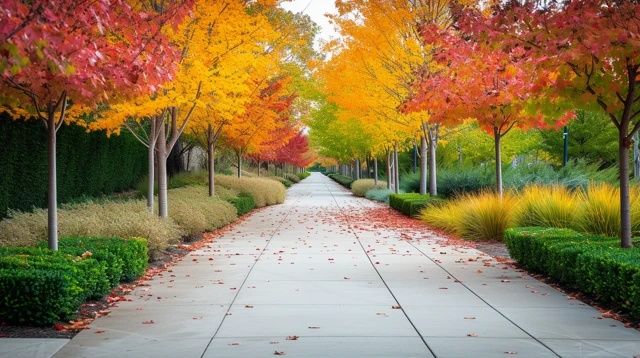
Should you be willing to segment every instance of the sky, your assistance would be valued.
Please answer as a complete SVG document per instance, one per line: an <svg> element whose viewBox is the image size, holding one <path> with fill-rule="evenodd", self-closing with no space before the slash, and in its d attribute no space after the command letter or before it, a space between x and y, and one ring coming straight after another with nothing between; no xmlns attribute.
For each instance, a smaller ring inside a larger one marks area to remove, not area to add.
<svg viewBox="0 0 640 358"><path fill-rule="evenodd" d="M281 7L292 12L297 13L302 12L310 16L313 21L321 27L321 32L316 40L315 47L319 51L320 41L326 41L339 36L324 14L329 13L336 13L336 11L334 0L293 0L291 1L286 1L281 3Z"/></svg>

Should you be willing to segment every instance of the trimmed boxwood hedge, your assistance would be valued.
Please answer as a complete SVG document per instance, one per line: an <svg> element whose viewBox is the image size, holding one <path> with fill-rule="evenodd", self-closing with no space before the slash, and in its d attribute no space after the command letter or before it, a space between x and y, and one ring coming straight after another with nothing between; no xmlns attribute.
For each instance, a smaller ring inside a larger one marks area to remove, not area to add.
<svg viewBox="0 0 640 358"><path fill-rule="evenodd" d="M42 247L0 247L0 321L16 324L48 325L58 321L72 319L80 305L85 299L97 299L102 297L121 281L130 281L140 276L147 267L148 256L146 239L101 238L85 237L65 237L60 240L59 251L50 251L43 242Z"/></svg>
<svg viewBox="0 0 640 358"><path fill-rule="evenodd" d="M301 172L303 173L298 173L297 175L301 181L302 180L303 180L310 176L310 173L308 172Z"/></svg>
<svg viewBox="0 0 640 358"><path fill-rule="evenodd" d="M241 193L236 197L229 199L229 202L234 205L237 211L237 215L240 216L245 214L249 212L255 208L255 201L253 197L249 194L245 193Z"/></svg>
<svg viewBox="0 0 640 358"><path fill-rule="evenodd" d="M59 242L59 250L70 255L82 255L87 252L91 252L91 257L106 264L110 282L113 288L120 282L129 282L134 280L143 274L147 267L149 258L148 252L147 241L142 238L136 238L126 239L115 237L104 238L102 237L64 237Z"/></svg>
<svg viewBox="0 0 640 358"><path fill-rule="evenodd" d="M603 304L627 313L635 319L640 319L640 248L624 249L620 248L618 239L580 234L570 229L542 228L516 228L505 231L505 242L512 257L528 270L547 275L560 283L589 295Z"/></svg>
<svg viewBox="0 0 640 358"><path fill-rule="evenodd" d="M328 174L327 176L337 182L341 185L348 189L350 189L351 185L354 180L354 179L351 178L340 174L337 174L333 173L335 174Z"/></svg>
<svg viewBox="0 0 640 358"><path fill-rule="evenodd" d="M428 206L436 204L442 201L442 199L425 194L411 193L403 193L399 194L393 194L389 196L389 206L409 216L415 216L419 214L421 210Z"/></svg>

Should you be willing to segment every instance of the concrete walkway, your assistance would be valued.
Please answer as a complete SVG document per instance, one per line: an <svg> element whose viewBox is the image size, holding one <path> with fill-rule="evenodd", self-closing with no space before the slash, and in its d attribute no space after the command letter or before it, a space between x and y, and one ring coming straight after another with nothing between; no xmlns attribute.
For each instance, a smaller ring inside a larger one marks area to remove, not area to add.
<svg viewBox="0 0 640 358"><path fill-rule="evenodd" d="M134 291L132 302L123 302L109 315L97 320L60 350L55 357L268 357L276 355L299 357L430 357L631 357L640 354L640 334L616 321L602 318L598 311L522 273L499 264L477 250L451 246L425 230L423 240L403 240L404 230L371 229L364 223L347 222L346 214L379 208L378 204L356 198L323 175L315 174L290 190L285 204L258 211L232 230L206 247L187 256L169 271Z"/></svg>

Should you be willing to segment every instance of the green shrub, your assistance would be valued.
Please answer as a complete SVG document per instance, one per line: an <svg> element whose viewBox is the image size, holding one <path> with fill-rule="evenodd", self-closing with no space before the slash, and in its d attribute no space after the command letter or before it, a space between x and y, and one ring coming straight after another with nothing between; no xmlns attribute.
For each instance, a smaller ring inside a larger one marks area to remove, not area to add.
<svg viewBox="0 0 640 358"><path fill-rule="evenodd" d="M409 216L415 216L419 214L422 209L435 205L440 204L442 200L436 197L432 197L427 194L423 195L415 193L405 193L403 194L393 194L389 196L389 205L393 208Z"/></svg>
<svg viewBox="0 0 640 358"><path fill-rule="evenodd" d="M78 284L77 280L67 270L57 270L37 269L12 268L8 269L0 269L0 289L3 293L0 297L0 320L11 324L50 325L57 321L68 320L73 317L83 298L83 291Z"/></svg>
<svg viewBox="0 0 640 358"><path fill-rule="evenodd" d="M243 215L249 212L255 208L255 201L251 195L245 193L241 193L236 197L229 200L230 203L233 204L236 209L238 217L239 216Z"/></svg>
<svg viewBox="0 0 640 358"><path fill-rule="evenodd" d="M146 239L138 238L125 239L114 237L65 237L60 239L59 244L59 250L64 253L80 256L87 252L91 252L91 258L106 264L107 272L112 287L116 285L120 282L129 282L134 280L142 275L146 269L149 259Z"/></svg>
<svg viewBox="0 0 640 358"><path fill-rule="evenodd" d="M178 242L185 233L173 220L164 220L155 215L150 215L144 200L129 200L123 201L109 200L100 202L88 202L71 206L65 206L59 209L59 230L60 236L109 237L141 237L147 239L148 243L149 254L152 258L171 244ZM38 209L30 213L12 213L10 218L0 221L0 246L34 246L47 239L47 210ZM182 212L188 213L192 210L191 206L182 207ZM170 202L170 210L181 210ZM230 211L236 211L231 206Z"/></svg>
<svg viewBox="0 0 640 358"><path fill-rule="evenodd" d="M354 180L352 178L339 174L334 174L336 173L332 174L328 174L327 176L346 188L349 189L351 188L351 185Z"/></svg>
<svg viewBox="0 0 640 358"><path fill-rule="evenodd" d="M297 183L301 180L299 176L294 174L286 173L283 177L293 183Z"/></svg>
<svg viewBox="0 0 640 358"><path fill-rule="evenodd" d="M283 177L277 176L271 176L266 178L277 181L281 183L287 188L291 187L293 184L293 182Z"/></svg>
<svg viewBox="0 0 640 358"><path fill-rule="evenodd" d="M378 181L377 186L374 179L359 179L351 183L351 189L354 195L360 197L364 197L369 190L374 189L385 189L388 184L384 181Z"/></svg>
<svg viewBox="0 0 640 358"><path fill-rule="evenodd" d="M239 178L234 176L221 175L217 175L215 179L217 184L230 189L249 194L253 197L258 208L270 205L280 204L284 202L286 194L286 190L283 184L275 180L264 178L257 178L243 177Z"/></svg>
<svg viewBox="0 0 640 358"><path fill-rule="evenodd" d="M624 249L620 248L618 239L586 235L567 229L535 228L515 228L505 231L505 240L511 256L527 269L536 272L545 274L557 281L588 294L600 302L630 314L635 319L640 319L640 248Z"/></svg>
<svg viewBox="0 0 640 358"><path fill-rule="evenodd" d="M394 191L391 190L386 188L383 188L379 189L375 188L366 192L365 197L371 200L373 200L381 202L388 202L389 200L390 195L394 194Z"/></svg>
<svg viewBox="0 0 640 358"><path fill-rule="evenodd" d="M297 176L298 176L300 180L304 180L305 179L311 175L309 172L301 172L303 173L298 173Z"/></svg>
<svg viewBox="0 0 640 358"><path fill-rule="evenodd" d="M494 186L494 174L490 168L480 166L470 168L461 168L457 167L449 168L439 168L437 175L437 189L439 195L448 198L471 193L478 193Z"/></svg>

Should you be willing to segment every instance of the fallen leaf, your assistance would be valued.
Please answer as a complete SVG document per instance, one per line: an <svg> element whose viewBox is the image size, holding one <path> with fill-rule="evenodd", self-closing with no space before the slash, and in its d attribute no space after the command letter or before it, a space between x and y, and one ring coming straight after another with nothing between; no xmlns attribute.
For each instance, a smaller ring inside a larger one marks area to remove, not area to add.
<svg viewBox="0 0 640 358"><path fill-rule="evenodd" d="M141 323L146 324L153 324L155 323L154 320L146 320L148 321L144 321Z"/></svg>
<svg viewBox="0 0 640 358"><path fill-rule="evenodd" d="M276 355L281 356L286 354L286 353L282 351L277 351L277 349L274 353L274 355Z"/></svg>
<svg viewBox="0 0 640 358"><path fill-rule="evenodd" d="M285 339L290 340L298 340L299 336L295 336L296 335L292 336L287 336L287 338Z"/></svg>

